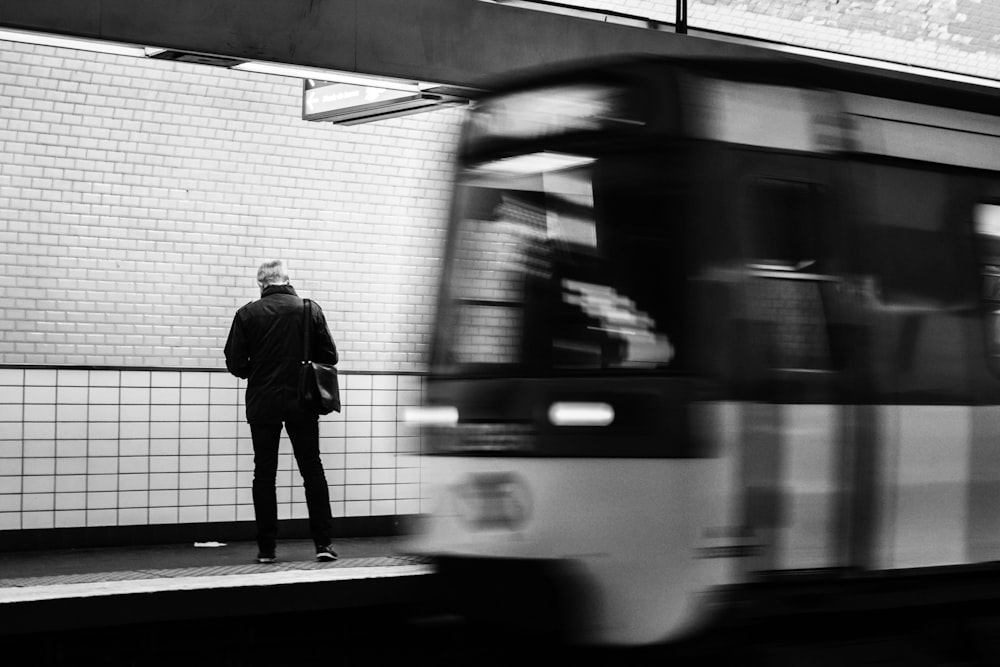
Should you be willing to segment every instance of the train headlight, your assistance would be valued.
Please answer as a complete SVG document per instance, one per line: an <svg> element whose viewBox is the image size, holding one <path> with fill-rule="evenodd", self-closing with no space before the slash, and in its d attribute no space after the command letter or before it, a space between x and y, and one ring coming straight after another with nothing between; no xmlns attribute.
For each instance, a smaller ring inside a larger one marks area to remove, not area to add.
<svg viewBox="0 0 1000 667"><path fill-rule="evenodd" d="M452 406L422 406L418 407L408 407L404 409L403 415L403 419L406 423L431 426L453 426L457 424L459 415L456 407Z"/></svg>
<svg viewBox="0 0 1000 667"><path fill-rule="evenodd" d="M551 405L548 412L549 421L556 426L608 426L614 421L615 413L611 405L601 402L556 402Z"/></svg>

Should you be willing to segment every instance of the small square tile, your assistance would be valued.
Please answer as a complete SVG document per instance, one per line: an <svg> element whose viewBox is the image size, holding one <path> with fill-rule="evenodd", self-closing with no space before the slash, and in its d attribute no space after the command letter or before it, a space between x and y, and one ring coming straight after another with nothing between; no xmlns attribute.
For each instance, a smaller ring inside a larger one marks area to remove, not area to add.
<svg viewBox="0 0 1000 667"><path fill-rule="evenodd" d="M210 506L220 506L231 505L235 506L236 502L236 490L233 488L222 488L218 489L209 489L207 504Z"/></svg>
<svg viewBox="0 0 1000 667"><path fill-rule="evenodd" d="M391 516L397 513L395 500L373 500L370 507L371 516Z"/></svg>
<svg viewBox="0 0 1000 667"><path fill-rule="evenodd" d="M150 371L122 371L120 381L122 388L136 388L141 387L145 388L150 386Z"/></svg>
<svg viewBox="0 0 1000 667"><path fill-rule="evenodd" d="M55 499L55 508L57 512L64 510L83 510L86 506L86 493L82 492L75 492L71 493L60 490L58 482L63 480L60 478L57 482L57 491Z"/></svg>
<svg viewBox="0 0 1000 667"><path fill-rule="evenodd" d="M55 513L51 510L45 511L21 512L21 529L27 530L32 529L47 529L55 527Z"/></svg>
<svg viewBox="0 0 1000 667"><path fill-rule="evenodd" d="M161 524L175 524L179 523L179 514L177 506L173 507L151 507L148 511L148 519L149 523L154 525Z"/></svg>
<svg viewBox="0 0 1000 667"><path fill-rule="evenodd" d="M57 385L67 387L73 386L78 387L87 387L89 383L89 372L85 370L65 369L59 369L57 372Z"/></svg>
<svg viewBox="0 0 1000 667"><path fill-rule="evenodd" d="M118 526L118 510L111 508L107 509L87 509L87 526Z"/></svg>
<svg viewBox="0 0 1000 667"><path fill-rule="evenodd" d="M344 516L371 516L371 502L367 500L360 500L354 501L348 500L344 502Z"/></svg>
<svg viewBox="0 0 1000 667"><path fill-rule="evenodd" d="M87 492L87 507L89 510L98 509L113 509L118 507L118 496L117 492L111 491L109 492Z"/></svg>
<svg viewBox="0 0 1000 667"><path fill-rule="evenodd" d="M57 438L56 423L24 423L21 429L22 436L24 440L52 440ZM4 427L9 426L4 424L0 424L0 438L8 437L9 431ZM85 437L85 430L82 436L66 436L69 437ZM15 427L18 425L9 425Z"/></svg>
<svg viewBox="0 0 1000 667"><path fill-rule="evenodd" d="M345 499L347 502L358 501L369 501L371 498L371 489L370 485L366 484L352 485L348 484L345 488Z"/></svg>
<svg viewBox="0 0 1000 667"><path fill-rule="evenodd" d="M174 472L163 473L157 472L149 474L149 488L152 490L176 490L178 487L178 474Z"/></svg>
<svg viewBox="0 0 1000 667"><path fill-rule="evenodd" d="M88 415L88 421L93 422L115 422L119 421L119 405L117 403L106 405L90 405Z"/></svg>
<svg viewBox="0 0 1000 667"><path fill-rule="evenodd" d="M56 473L59 478L64 484L69 483L70 479L85 478L87 471L87 459L83 457L67 457L56 459ZM57 490L75 490L65 486L61 489L57 483Z"/></svg>
<svg viewBox="0 0 1000 667"><path fill-rule="evenodd" d="M345 388L352 390L358 389L365 390L371 390L373 382L371 375L351 374L342 374L343 384Z"/></svg>
<svg viewBox="0 0 1000 667"><path fill-rule="evenodd" d="M398 380L396 375L377 375L372 377L372 389L376 391L383 390L387 390L394 393L396 389Z"/></svg>
<svg viewBox="0 0 1000 667"><path fill-rule="evenodd" d="M151 373L151 386L156 387L180 387L181 379L181 374L178 372L174 372L155 372Z"/></svg>
<svg viewBox="0 0 1000 667"><path fill-rule="evenodd" d="M185 372L181 374L181 386L185 388L206 388L210 386L210 379L211 373L205 372Z"/></svg>
<svg viewBox="0 0 1000 667"><path fill-rule="evenodd" d="M22 491L24 494L45 493L54 493L55 489L55 477L52 475L41 475L37 476L24 476L22 479Z"/></svg>
<svg viewBox="0 0 1000 667"><path fill-rule="evenodd" d="M119 491L119 508L145 508L149 506L149 491L143 490L132 490L128 491Z"/></svg>
<svg viewBox="0 0 1000 667"><path fill-rule="evenodd" d="M96 370L89 372L88 382L91 387L110 387L115 389L116 393L121 382L121 373L116 370Z"/></svg>
<svg viewBox="0 0 1000 667"><path fill-rule="evenodd" d="M63 441L70 439L86 440L88 436L88 422L74 422L60 421L54 425L55 432L55 436L58 440ZM50 427L53 425L45 425Z"/></svg>
<svg viewBox="0 0 1000 667"><path fill-rule="evenodd" d="M228 522L237 520L237 509L235 505L227 505L225 506L210 506L208 509L208 521L213 522Z"/></svg>
<svg viewBox="0 0 1000 667"><path fill-rule="evenodd" d="M0 396L2 396L2 387L7 386L20 386L24 384L24 369L6 368L0 368Z"/></svg>
<svg viewBox="0 0 1000 667"><path fill-rule="evenodd" d="M57 388L56 397L56 401L60 404L89 404L88 389L85 385L83 386L61 386Z"/></svg>
<svg viewBox="0 0 1000 667"><path fill-rule="evenodd" d="M114 439L119 437L119 425L117 421L112 422L92 422L88 424L87 436L89 440L102 439Z"/></svg>
<svg viewBox="0 0 1000 667"><path fill-rule="evenodd" d="M119 456L119 442L116 440L96 440L87 441L86 448L88 456Z"/></svg>
<svg viewBox="0 0 1000 667"><path fill-rule="evenodd" d="M23 403L55 404L57 392L55 386L25 386L23 393Z"/></svg>
<svg viewBox="0 0 1000 667"><path fill-rule="evenodd" d="M149 504L151 508L172 507L176 508L179 504L179 491L175 489L165 489L161 490L152 490L149 494Z"/></svg>
<svg viewBox="0 0 1000 667"><path fill-rule="evenodd" d="M419 499L399 499L395 500L396 512L399 515L404 515L419 514L421 511Z"/></svg>
<svg viewBox="0 0 1000 667"><path fill-rule="evenodd" d="M26 493L21 498L22 501L20 510L24 512L29 512L50 511L55 509L55 493Z"/></svg>
<svg viewBox="0 0 1000 667"><path fill-rule="evenodd" d="M179 493L179 503L181 507L189 506L208 506L208 490L203 488L195 489L182 489Z"/></svg>
<svg viewBox="0 0 1000 667"><path fill-rule="evenodd" d="M125 508L117 510L118 518L118 525L147 525L153 523L150 519L151 510L144 507L138 508Z"/></svg>
<svg viewBox="0 0 1000 667"><path fill-rule="evenodd" d="M138 405L148 408L151 403L151 389L144 386L142 387L127 387L123 388L120 400L120 405Z"/></svg>
<svg viewBox="0 0 1000 667"><path fill-rule="evenodd" d="M118 391L118 387L91 387L87 402L93 405L99 405L103 404L118 405L119 401Z"/></svg>
<svg viewBox="0 0 1000 667"><path fill-rule="evenodd" d="M30 404L24 405L18 404L0 407L0 420L5 422L12 421L20 422L21 420L31 422L51 422L56 420L56 406L53 404ZM73 406L83 408L84 415L82 419L86 420L86 406Z"/></svg>
<svg viewBox="0 0 1000 667"><path fill-rule="evenodd" d="M42 458L26 457L23 462L23 474L26 476L39 475L50 476L55 474L55 458Z"/></svg>

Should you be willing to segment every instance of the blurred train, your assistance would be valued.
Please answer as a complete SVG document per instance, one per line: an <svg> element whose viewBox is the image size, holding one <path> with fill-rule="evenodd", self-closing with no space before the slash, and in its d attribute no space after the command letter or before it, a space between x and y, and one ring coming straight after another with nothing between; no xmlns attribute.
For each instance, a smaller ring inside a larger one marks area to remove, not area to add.
<svg viewBox="0 0 1000 667"><path fill-rule="evenodd" d="M1000 90L813 59L777 55L759 59L622 57L516 76L491 88L469 110L457 152L455 191L425 404L413 416L424 432L423 477L430 505L409 548L432 559L460 601L498 621L551 622L575 642L637 646L685 637L711 619L733 587L804 572L831 578L970 567L1000 558Z"/></svg>

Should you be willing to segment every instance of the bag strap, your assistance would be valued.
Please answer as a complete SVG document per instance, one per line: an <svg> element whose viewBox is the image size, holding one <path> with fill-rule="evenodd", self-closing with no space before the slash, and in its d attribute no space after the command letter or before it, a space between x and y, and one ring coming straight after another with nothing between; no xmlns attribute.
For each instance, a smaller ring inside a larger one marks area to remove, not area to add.
<svg viewBox="0 0 1000 667"><path fill-rule="evenodd" d="M311 320L311 301L308 299L303 299L303 363L310 362L310 342Z"/></svg>

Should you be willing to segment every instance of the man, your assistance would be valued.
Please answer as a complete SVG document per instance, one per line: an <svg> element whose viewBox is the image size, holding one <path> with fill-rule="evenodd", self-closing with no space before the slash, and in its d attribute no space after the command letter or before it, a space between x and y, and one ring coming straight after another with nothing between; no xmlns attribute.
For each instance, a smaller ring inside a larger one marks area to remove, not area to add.
<svg viewBox="0 0 1000 667"><path fill-rule="evenodd" d="M316 548L316 559L323 561L334 561L338 556L331 546L331 516L327 483L319 452L318 415L304 410L297 401L298 380L303 353L303 302L294 291L282 260L275 260L262 263L256 275L262 296L237 310L225 348L226 368L234 375L248 380L246 391L246 418L250 426L254 453L253 497L259 553L256 560L261 563L275 563L278 526L276 492L275 488L280 435L283 424L289 437L305 489L311 536ZM336 364L339 357L321 308L313 302L310 335L311 359L318 362Z"/></svg>

